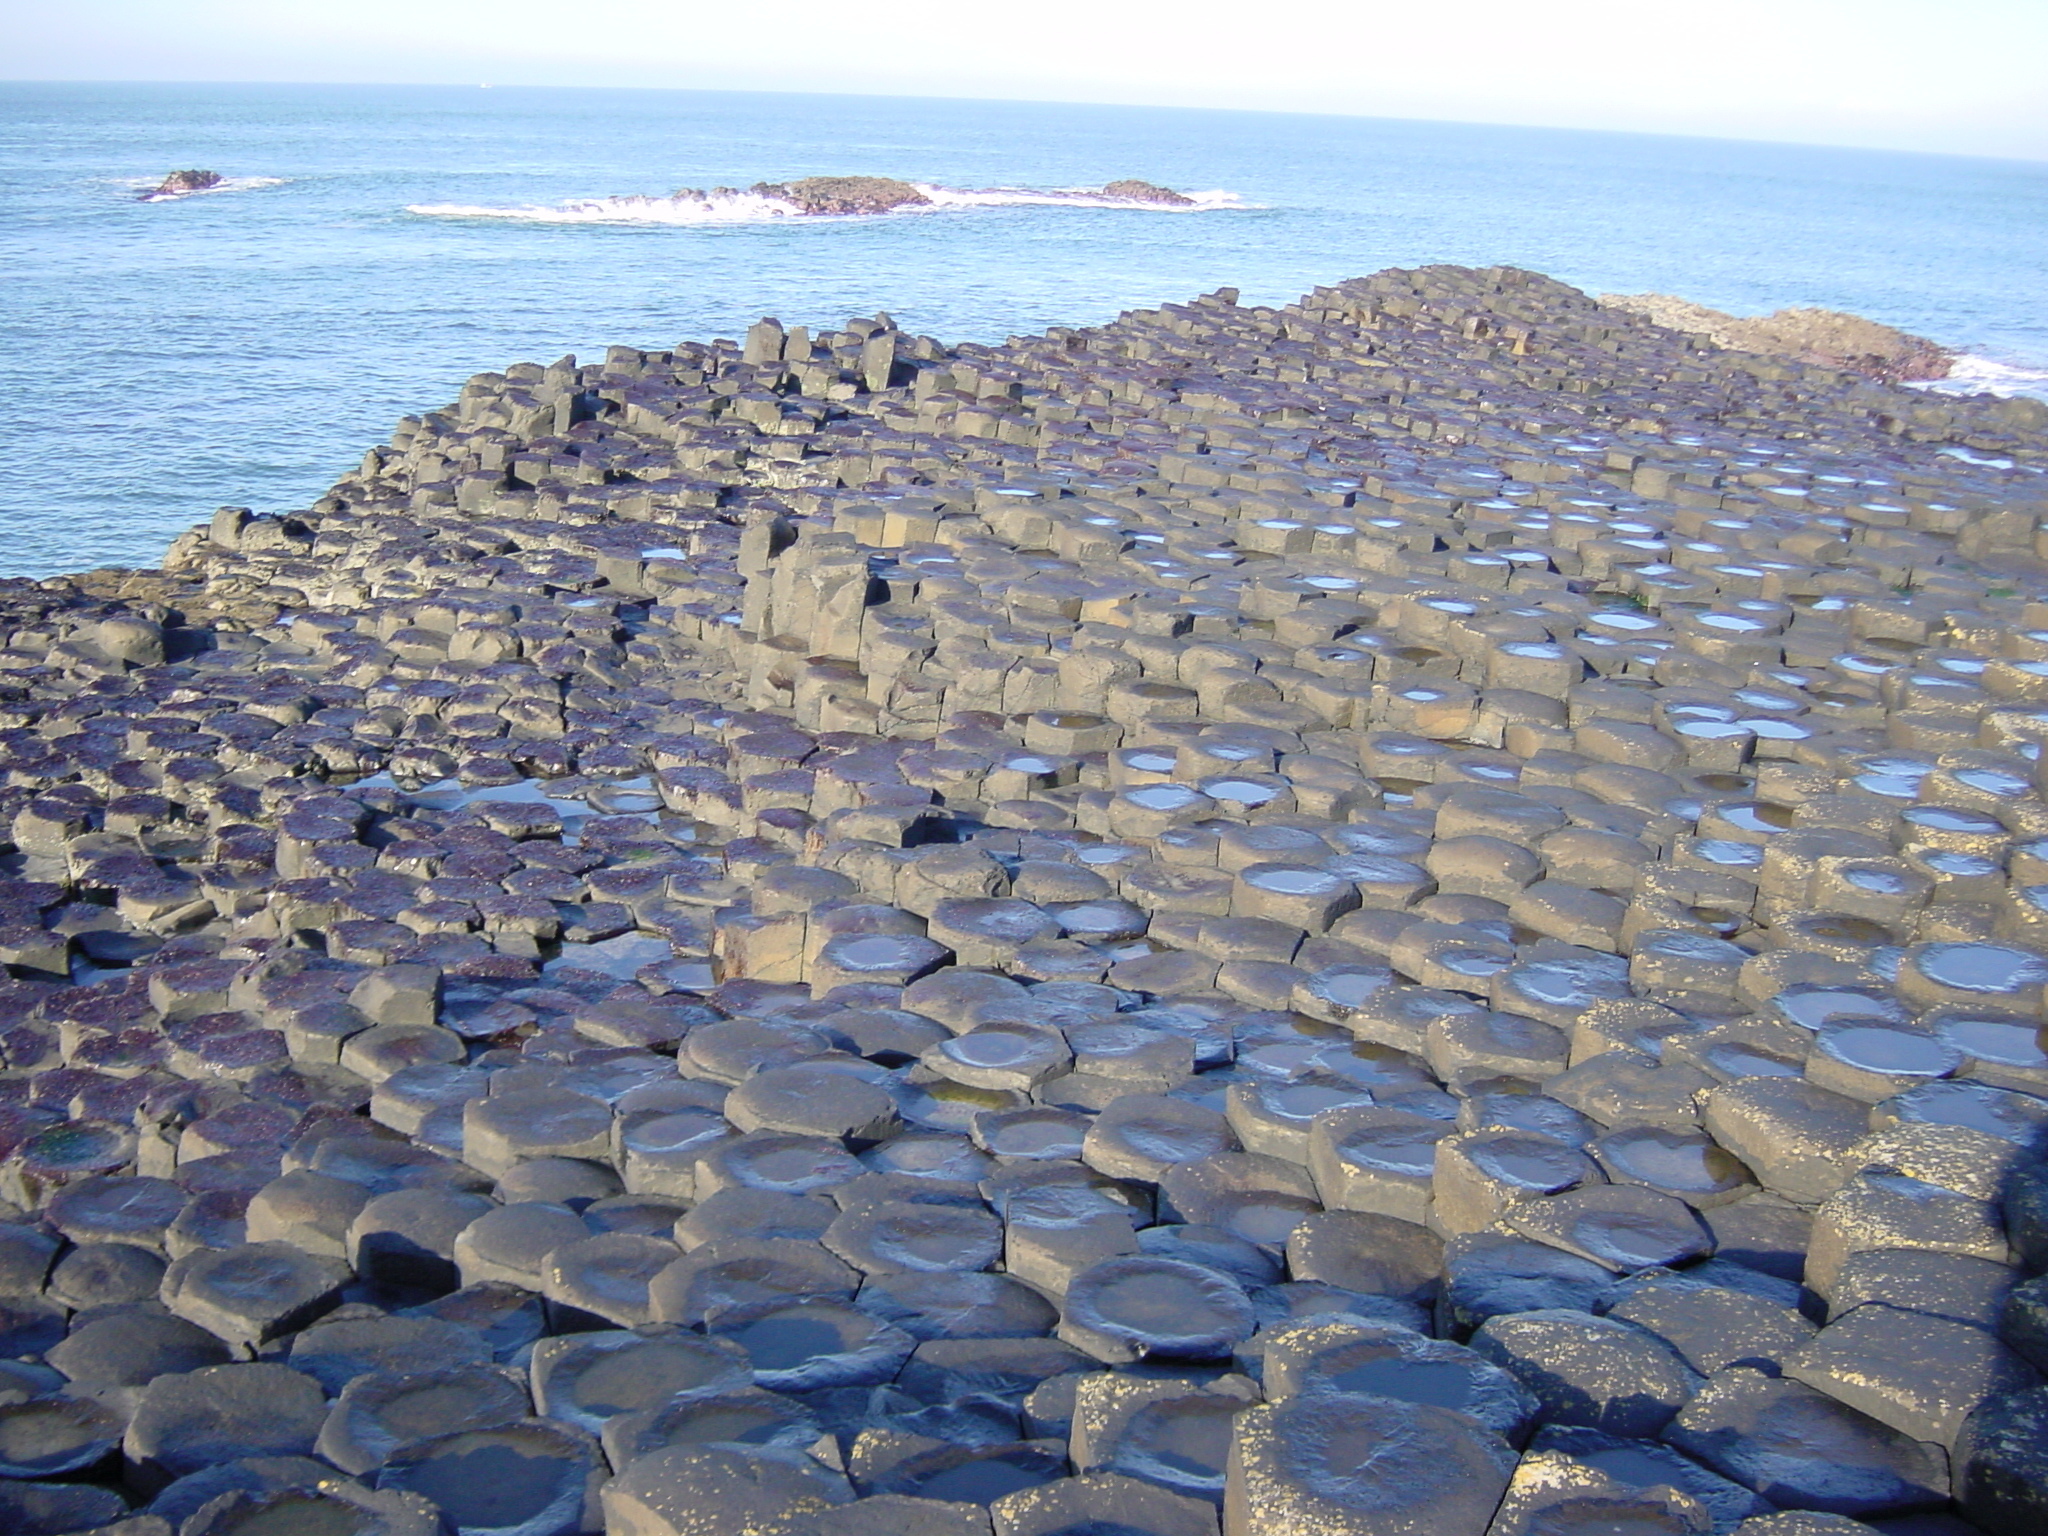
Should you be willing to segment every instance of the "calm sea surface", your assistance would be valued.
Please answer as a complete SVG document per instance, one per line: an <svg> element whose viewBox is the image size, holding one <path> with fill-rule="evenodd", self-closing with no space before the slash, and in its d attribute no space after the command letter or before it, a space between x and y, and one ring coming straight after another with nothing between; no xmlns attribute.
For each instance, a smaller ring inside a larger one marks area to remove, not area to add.
<svg viewBox="0 0 2048 1536"><path fill-rule="evenodd" d="M0 85L0 390L14 423L0 480L0 575L153 563L172 536L224 503L277 511L306 505L405 414L447 402L472 372L605 348L735 334L762 313L816 325L886 308L902 325L950 340L994 340L1236 285L1247 302L1286 302L1310 287L1396 265L1514 263L1599 291L1665 291L1745 314L1796 304L1855 310L1965 350L1967 378L2048 395L2048 164L1609 134L1272 114L755 94L459 88ZM941 189L933 210L854 220L790 219L748 198L670 203L673 190L852 172L896 176ZM1133 176L1210 196L1176 213L1038 197ZM137 192L177 167L207 167L231 178L226 190L169 202L138 202Z"/></svg>

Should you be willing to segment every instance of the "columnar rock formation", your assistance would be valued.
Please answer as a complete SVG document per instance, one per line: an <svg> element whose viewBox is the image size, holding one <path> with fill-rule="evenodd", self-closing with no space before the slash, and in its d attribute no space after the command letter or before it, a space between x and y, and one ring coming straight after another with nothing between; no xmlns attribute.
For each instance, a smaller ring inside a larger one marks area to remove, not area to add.
<svg viewBox="0 0 2048 1536"><path fill-rule="evenodd" d="M1223 292L1090 328L952 348L875 319L483 374L296 516L224 510L151 570L0 584L0 1152L0 1527L23 1532L319 1531L942 1536L1834 1534L1926 1510L2005 1536L2043 1529L2048 1478L2048 1051L2046 412L2033 403L1935 398L1669 331L1525 271L1380 273L1265 310Z"/></svg>

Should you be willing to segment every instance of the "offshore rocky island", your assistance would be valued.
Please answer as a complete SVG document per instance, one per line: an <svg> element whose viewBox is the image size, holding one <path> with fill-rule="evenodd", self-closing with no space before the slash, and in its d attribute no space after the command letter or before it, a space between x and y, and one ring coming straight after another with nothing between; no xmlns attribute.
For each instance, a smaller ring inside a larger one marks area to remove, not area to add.
<svg viewBox="0 0 2048 1536"><path fill-rule="evenodd" d="M2040 1029L2048 980L2048 408L1917 393L1856 371L1722 345L1523 271L1423 268L1341 283L1278 310L1209 297L994 346L947 346L878 318L482 374L295 516L224 510L151 569L0 583L0 1199L0 1526L21 1533L731 1536L1853 1536L2022 1536L2048 1525L2048 1058Z"/></svg>

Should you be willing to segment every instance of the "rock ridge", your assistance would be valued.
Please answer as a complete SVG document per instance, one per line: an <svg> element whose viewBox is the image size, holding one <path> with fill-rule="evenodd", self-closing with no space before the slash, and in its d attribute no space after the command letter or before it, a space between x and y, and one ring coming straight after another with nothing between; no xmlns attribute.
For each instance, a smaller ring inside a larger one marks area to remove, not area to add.
<svg viewBox="0 0 2048 1536"><path fill-rule="evenodd" d="M1670 328L1704 336L1721 346L1856 372L1889 383L1937 380L1948 377L1956 354L1936 343L1856 315L1816 308L1786 308L1763 317L1743 318L1662 294L1616 295L1601 295L1601 303L1640 315Z"/></svg>
<svg viewBox="0 0 2048 1536"><path fill-rule="evenodd" d="M985 346L906 333L887 314L506 367L398 427L315 504L281 516L223 507L150 569L0 584L0 1527L32 1533L618 1536L1390 1536L1844 1536L1916 1525L2015 1536L2047 1525L2048 1309L2048 411L2033 402L1923 395L1839 368L1717 346L1516 268L1433 267L1354 279L1269 308L1229 291Z"/></svg>

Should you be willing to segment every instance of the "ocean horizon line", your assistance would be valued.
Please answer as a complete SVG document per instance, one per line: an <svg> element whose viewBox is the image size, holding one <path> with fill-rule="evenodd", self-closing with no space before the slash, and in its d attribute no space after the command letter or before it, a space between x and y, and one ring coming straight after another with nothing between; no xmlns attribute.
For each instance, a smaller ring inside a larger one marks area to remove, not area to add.
<svg viewBox="0 0 2048 1536"><path fill-rule="evenodd" d="M752 100L768 98L1043 108L1067 108L1138 113L1181 113L1202 117L1255 117L1299 121L1326 121L1437 130L1462 128L1618 139L1637 139L1884 156L2048 168L2048 143L2032 154L1916 148L1895 144L1816 139L1750 137L1659 128L1544 122L1505 118L1438 117L1329 109L1311 111L1278 107L1205 105L1168 101L1117 101L1075 96L948 95L914 91L790 90L693 85L451 80L438 81L19 78L0 77L0 91L10 87L181 89L431 91L718 96Z"/></svg>

